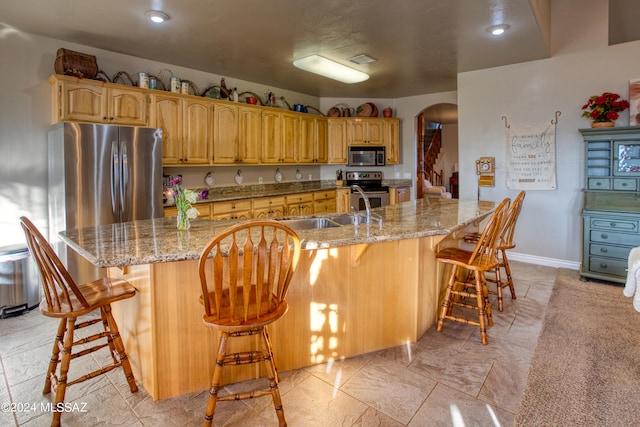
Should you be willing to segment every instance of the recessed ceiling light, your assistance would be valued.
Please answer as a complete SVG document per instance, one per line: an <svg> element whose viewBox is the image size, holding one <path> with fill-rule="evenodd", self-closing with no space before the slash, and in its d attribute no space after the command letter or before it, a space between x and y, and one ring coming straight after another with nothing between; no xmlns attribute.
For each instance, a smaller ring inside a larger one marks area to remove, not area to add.
<svg viewBox="0 0 640 427"><path fill-rule="evenodd" d="M369 75L360 71L348 67L318 55L313 55L293 61L293 65L300 69L349 84L361 82L368 79Z"/></svg>
<svg viewBox="0 0 640 427"><path fill-rule="evenodd" d="M378 60L366 54L360 54L348 59L350 61L360 65L375 62Z"/></svg>
<svg viewBox="0 0 640 427"><path fill-rule="evenodd" d="M487 31L496 36L504 34L506 30L507 30L511 27L510 26L506 24L502 24L498 25L494 25L488 28L487 27Z"/></svg>
<svg viewBox="0 0 640 427"><path fill-rule="evenodd" d="M152 22L157 23L162 23L168 20L169 20L169 16L165 13L160 11L152 10L150 10L145 12L146 15Z"/></svg>

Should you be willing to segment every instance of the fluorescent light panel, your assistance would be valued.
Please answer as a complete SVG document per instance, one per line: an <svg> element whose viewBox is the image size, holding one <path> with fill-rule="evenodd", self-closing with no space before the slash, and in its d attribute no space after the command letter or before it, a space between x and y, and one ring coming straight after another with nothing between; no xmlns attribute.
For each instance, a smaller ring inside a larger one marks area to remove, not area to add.
<svg viewBox="0 0 640 427"><path fill-rule="evenodd" d="M349 84L361 82L368 79L369 75L360 71L350 68L338 63L317 55L312 55L310 56L295 60L293 63L297 68L339 81Z"/></svg>

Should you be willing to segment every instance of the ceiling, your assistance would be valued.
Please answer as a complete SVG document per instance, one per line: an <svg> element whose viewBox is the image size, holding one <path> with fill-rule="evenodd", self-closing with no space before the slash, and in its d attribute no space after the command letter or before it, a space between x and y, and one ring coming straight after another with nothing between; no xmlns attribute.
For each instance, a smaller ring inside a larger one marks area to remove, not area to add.
<svg viewBox="0 0 640 427"><path fill-rule="evenodd" d="M293 91L321 97L354 97L393 98L456 90L457 73L534 60L549 57L549 0L324 0L320 1L284 0L253 0L231 1L207 0L21 0L0 2L0 36L16 30L212 73ZM318 54L371 74L366 82L348 85L299 70L291 64L294 60L312 54ZM612 0L620 26L618 41L638 37L638 18L630 19L624 8L638 9L634 0ZM145 10L162 10L171 17L165 24L153 24L145 18ZM486 31L490 25L507 23L511 29L499 39ZM368 65L353 64L347 59L364 52L378 60Z"/></svg>

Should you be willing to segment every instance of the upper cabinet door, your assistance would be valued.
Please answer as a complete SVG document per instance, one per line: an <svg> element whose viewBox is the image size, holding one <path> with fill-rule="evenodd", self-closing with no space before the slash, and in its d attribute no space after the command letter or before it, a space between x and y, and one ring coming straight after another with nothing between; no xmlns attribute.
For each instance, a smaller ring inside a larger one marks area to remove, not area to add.
<svg viewBox="0 0 640 427"><path fill-rule="evenodd" d="M59 81L53 86L54 94L54 100L53 123L65 121L77 121L95 123L103 123L106 117L104 93L102 85L88 85L85 83L76 83L72 81Z"/></svg>
<svg viewBox="0 0 640 427"><path fill-rule="evenodd" d="M238 143L238 150L239 162L247 164L258 164L261 160L262 132L262 112L258 109L247 107L240 107L240 121Z"/></svg>
<svg viewBox="0 0 640 427"><path fill-rule="evenodd" d="M238 138L239 116L238 107L232 104L226 105L222 103L216 103L214 108L215 112L214 126L213 159L214 164L233 164L238 162Z"/></svg>
<svg viewBox="0 0 640 427"><path fill-rule="evenodd" d="M163 149L162 154L164 165L177 165L181 164L183 158L182 151L182 100L171 96L155 95L152 103L153 109L152 114L154 118L151 124L154 127L161 128L163 132L162 145Z"/></svg>
<svg viewBox="0 0 640 427"><path fill-rule="evenodd" d="M108 112L106 119L107 123L115 124L137 126L147 126L148 122L148 115L149 95L145 92L138 92L131 89L109 88L107 92Z"/></svg>
<svg viewBox="0 0 640 427"><path fill-rule="evenodd" d="M195 100L190 99L184 100L183 137L183 154L184 162L190 164L203 164L205 165L210 163L213 138L213 104L209 101L205 99L201 100Z"/></svg>

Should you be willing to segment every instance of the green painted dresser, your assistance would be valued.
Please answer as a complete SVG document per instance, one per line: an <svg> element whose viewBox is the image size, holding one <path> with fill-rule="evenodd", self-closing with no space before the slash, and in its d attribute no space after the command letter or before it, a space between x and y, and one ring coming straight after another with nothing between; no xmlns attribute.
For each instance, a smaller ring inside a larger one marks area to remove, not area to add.
<svg viewBox="0 0 640 427"><path fill-rule="evenodd" d="M583 249L581 271L582 278L593 278L621 283L625 283L628 256L631 249L640 245L640 127L615 127L611 128L580 129L586 145L584 202L582 211L583 223Z"/></svg>

